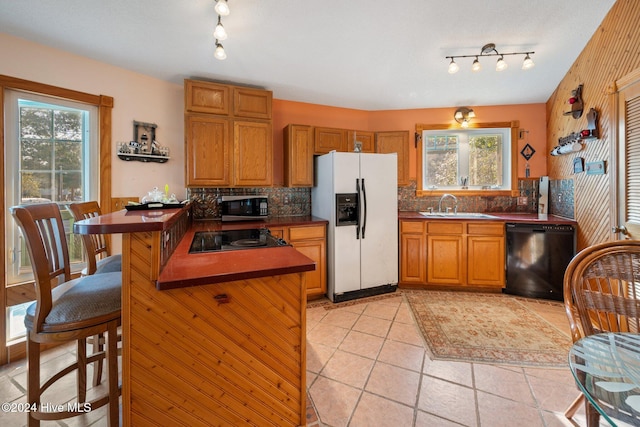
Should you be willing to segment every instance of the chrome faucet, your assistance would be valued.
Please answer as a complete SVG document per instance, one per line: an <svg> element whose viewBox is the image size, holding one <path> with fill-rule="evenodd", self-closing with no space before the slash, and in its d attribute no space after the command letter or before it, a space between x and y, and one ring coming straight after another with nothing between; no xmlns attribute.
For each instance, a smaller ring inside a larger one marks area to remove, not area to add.
<svg viewBox="0 0 640 427"><path fill-rule="evenodd" d="M441 197L438 204L438 212L442 212L442 203L445 198L452 198L455 204L454 207L454 213L457 213L457 199L454 195L447 193L446 193L441 196ZM449 209L448 207L447 211L448 213L448 209Z"/></svg>

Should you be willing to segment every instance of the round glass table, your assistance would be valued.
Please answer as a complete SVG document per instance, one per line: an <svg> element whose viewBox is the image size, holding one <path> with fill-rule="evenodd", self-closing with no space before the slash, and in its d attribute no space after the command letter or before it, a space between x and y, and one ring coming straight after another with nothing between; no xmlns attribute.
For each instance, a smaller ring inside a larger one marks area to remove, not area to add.
<svg viewBox="0 0 640 427"><path fill-rule="evenodd" d="M597 425L598 413L609 423L616 427L619 420L632 425L640 425L640 334L630 333L603 333L582 338L573 345L569 353L569 364L574 377L579 387L597 413L590 414L591 408L587 409L588 426Z"/></svg>

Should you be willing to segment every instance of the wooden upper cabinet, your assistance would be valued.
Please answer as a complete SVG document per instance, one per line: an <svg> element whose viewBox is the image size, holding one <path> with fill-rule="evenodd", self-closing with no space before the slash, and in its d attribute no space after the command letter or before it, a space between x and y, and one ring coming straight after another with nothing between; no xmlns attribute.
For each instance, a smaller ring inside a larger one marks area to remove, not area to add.
<svg viewBox="0 0 640 427"><path fill-rule="evenodd" d="M272 126L270 122L236 121L234 123L234 128L233 132L234 136L234 169L233 173L234 177L233 184L239 186L265 187L273 185L273 149Z"/></svg>
<svg viewBox="0 0 640 427"><path fill-rule="evenodd" d="M313 134L313 127L305 125L287 125L283 131L284 155L284 185L290 187L312 187L314 178L313 169L313 155L314 151Z"/></svg>
<svg viewBox="0 0 640 427"><path fill-rule="evenodd" d="M191 80L185 80L185 111L190 112L196 112L223 115L228 115L230 111L231 100L230 95L231 91L230 86L216 83Z"/></svg>
<svg viewBox="0 0 640 427"><path fill-rule="evenodd" d="M348 131L344 129L318 127L314 127L314 154L326 154L333 150L340 151L351 151L347 149L347 137Z"/></svg>
<svg viewBox="0 0 640 427"><path fill-rule="evenodd" d="M397 153L398 167L398 186L406 186L410 184L409 175L409 131L393 131L389 132L376 132L376 153Z"/></svg>
<svg viewBox="0 0 640 427"><path fill-rule="evenodd" d="M272 92L264 90L236 87L234 87L233 92L234 99L233 108L233 116L238 117L249 118L268 119L272 119Z"/></svg>
<svg viewBox="0 0 640 427"><path fill-rule="evenodd" d="M347 147L347 151L354 151L354 144L358 141L361 145L361 152L370 153L375 153L375 133L368 131L349 131L347 140L348 142Z"/></svg>
<svg viewBox="0 0 640 427"><path fill-rule="evenodd" d="M208 187L227 186L231 184L231 172L230 125L229 120L225 118L201 114L186 114L185 121L185 129L186 185Z"/></svg>

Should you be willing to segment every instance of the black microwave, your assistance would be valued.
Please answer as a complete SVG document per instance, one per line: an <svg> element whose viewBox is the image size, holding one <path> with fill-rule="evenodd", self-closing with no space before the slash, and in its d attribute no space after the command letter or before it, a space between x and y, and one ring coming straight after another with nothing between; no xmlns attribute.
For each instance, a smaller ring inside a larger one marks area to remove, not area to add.
<svg viewBox="0 0 640 427"><path fill-rule="evenodd" d="M255 220L266 219L268 215L268 199L266 196L258 195L245 195L241 196L223 196L220 198L221 214L221 221Z"/></svg>

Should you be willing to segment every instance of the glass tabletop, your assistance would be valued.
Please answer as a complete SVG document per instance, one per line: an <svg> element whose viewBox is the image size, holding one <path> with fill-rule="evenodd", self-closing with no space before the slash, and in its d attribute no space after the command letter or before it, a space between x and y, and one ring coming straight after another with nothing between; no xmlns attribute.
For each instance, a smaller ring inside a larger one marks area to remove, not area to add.
<svg viewBox="0 0 640 427"><path fill-rule="evenodd" d="M571 370L580 389L598 411L612 426L616 426L616 422L613 418L635 425L640 425L640 334L628 333L604 333L586 337L574 343L569 353L569 362Z"/></svg>

